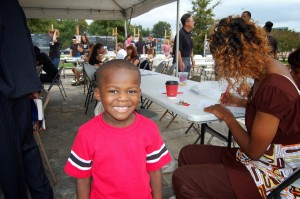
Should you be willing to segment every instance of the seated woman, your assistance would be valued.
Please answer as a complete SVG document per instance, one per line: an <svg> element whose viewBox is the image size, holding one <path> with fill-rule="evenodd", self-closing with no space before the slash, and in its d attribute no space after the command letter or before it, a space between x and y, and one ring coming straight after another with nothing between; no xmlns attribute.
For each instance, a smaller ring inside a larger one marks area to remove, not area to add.
<svg viewBox="0 0 300 199"><path fill-rule="evenodd" d="M102 65L106 58L105 57L105 56L107 53L106 49L105 49L103 44L99 43L96 43L93 48L91 54L90 52L89 63L90 65L94 65L96 67L100 66L101 65Z"/></svg>
<svg viewBox="0 0 300 199"><path fill-rule="evenodd" d="M34 46L35 57L36 61L36 65L38 66L42 65L42 70L45 71L46 74L40 74L40 81L43 83L48 83L53 81L58 72L57 68L56 67L49 56L44 53L41 53L39 48L36 46Z"/></svg>
<svg viewBox="0 0 300 199"><path fill-rule="evenodd" d="M288 63L290 64L291 70L291 74L299 89L300 89L300 48L298 48L298 49L291 53L288 57Z"/></svg>
<svg viewBox="0 0 300 199"><path fill-rule="evenodd" d="M92 50L94 46L94 44L89 44L88 46L88 50L87 50L82 58L85 62L89 62L89 60Z"/></svg>
<svg viewBox="0 0 300 199"><path fill-rule="evenodd" d="M131 45L129 46L126 47L127 56L123 59L129 61L135 65L138 66L139 62L139 56L135 47Z"/></svg>
<svg viewBox="0 0 300 199"><path fill-rule="evenodd" d="M177 199L204 198L225 199L251 199L264 198L299 167L300 157L300 108L294 108L299 97L299 92L293 81L292 77L286 67L280 62L270 57L267 37L263 29L250 22L246 22L241 18L228 17L221 20L215 29L210 39L210 49L216 64L219 76L227 79L229 91L234 90L241 85L247 85L247 77L255 80L251 91L241 104L246 104L246 112L245 121L247 130L243 129L228 109L219 103L204 109L226 123L240 148L230 148L217 146L199 145L189 145L181 149L178 161L179 168L173 173L173 183ZM287 198L294 198L300 194L299 190L291 186L281 192ZM227 103L231 104L232 95L224 93L223 98ZM290 116L294 116L292 121Z"/></svg>

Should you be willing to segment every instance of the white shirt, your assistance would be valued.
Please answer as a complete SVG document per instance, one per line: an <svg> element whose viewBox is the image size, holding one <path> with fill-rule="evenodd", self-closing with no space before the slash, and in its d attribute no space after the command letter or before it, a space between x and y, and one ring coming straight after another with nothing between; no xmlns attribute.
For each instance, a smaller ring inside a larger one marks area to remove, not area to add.
<svg viewBox="0 0 300 199"><path fill-rule="evenodd" d="M126 57L127 53L124 49L121 49L117 52L116 59L124 59Z"/></svg>

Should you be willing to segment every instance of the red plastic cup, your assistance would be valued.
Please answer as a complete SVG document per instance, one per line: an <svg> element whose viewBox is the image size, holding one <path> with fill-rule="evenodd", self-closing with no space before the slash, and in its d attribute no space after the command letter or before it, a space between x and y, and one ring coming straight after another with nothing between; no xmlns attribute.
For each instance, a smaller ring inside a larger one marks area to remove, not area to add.
<svg viewBox="0 0 300 199"><path fill-rule="evenodd" d="M170 98L174 98L172 99L176 98L178 91L178 83L179 85L178 81L168 81L164 84L166 84L166 89L167 97Z"/></svg>

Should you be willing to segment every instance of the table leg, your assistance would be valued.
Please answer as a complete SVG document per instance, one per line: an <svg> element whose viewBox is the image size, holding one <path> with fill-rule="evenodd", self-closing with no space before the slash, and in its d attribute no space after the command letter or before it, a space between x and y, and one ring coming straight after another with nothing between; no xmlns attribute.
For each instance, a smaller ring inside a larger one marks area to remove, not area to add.
<svg viewBox="0 0 300 199"><path fill-rule="evenodd" d="M175 119L176 119L177 115L176 113L175 117L174 115L172 119L166 127L167 129L171 124Z"/></svg>

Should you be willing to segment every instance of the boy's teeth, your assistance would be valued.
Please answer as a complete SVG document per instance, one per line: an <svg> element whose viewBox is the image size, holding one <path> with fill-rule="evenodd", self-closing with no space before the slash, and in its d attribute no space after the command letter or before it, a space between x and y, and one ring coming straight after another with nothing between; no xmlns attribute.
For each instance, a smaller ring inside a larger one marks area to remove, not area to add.
<svg viewBox="0 0 300 199"><path fill-rule="evenodd" d="M129 108L127 107L115 107L115 109L120 110L127 110Z"/></svg>

